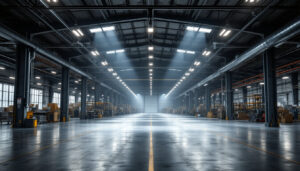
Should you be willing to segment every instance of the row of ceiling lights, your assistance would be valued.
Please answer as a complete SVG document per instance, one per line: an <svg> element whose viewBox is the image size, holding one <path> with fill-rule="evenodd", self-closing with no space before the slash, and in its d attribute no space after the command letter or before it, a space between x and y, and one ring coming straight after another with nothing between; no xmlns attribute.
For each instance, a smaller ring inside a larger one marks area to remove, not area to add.
<svg viewBox="0 0 300 171"><path fill-rule="evenodd" d="M194 67L196 67L200 65L201 64L200 61L194 61L194 62L190 68L188 70L169 92L168 92L166 96L168 96L184 81L187 77L191 75L192 71L193 73L195 69ZM201 27L187 26L186 29L187 31L200 32L208 34L212 32L212 29L208 28ZM229 29L222 29L219 34L220 37L228 37L231 33L232 31ZM195 54L195 51L185 50L181 49L177 49L177 53ZM203 56L207 57L211 55L212 52L209 50L205 49L202 53L202 57ZM207 84L203 85L206 86L207 86Z"/></svg>
<svg viewBox="0 0 300 171"><path fill-rule="evenodd" d="M113 68L108 66L109 65L107 61L105 60L100 63L103 65L103 66L108 68L108 72L111 72L114 77L121 82L124 87L128 89L130 93L132 93L135 97L136 95L118 75L117 72L112 72L114 71ZM92 33L104 32L113 31L115 30L115 27L113 26L109 26L105 27L99 27L91 28L89 31ZM79 29L76 29L72 30L73 34L77 37L83 37L84 35L84 33ZM119 50L115 50L107 51L106 54L109 54L122 53L126 51L123 49L117 49ZM94 56L98 56L101 54L96 50L94 50L90 53Z"/></svg>

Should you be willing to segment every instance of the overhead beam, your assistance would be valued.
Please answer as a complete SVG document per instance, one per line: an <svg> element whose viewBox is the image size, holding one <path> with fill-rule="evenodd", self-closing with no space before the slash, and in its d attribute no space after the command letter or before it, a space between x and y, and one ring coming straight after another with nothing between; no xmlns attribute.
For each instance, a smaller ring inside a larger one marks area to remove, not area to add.
<svg viewBox="0 0 300 171"><path fill-rule="evenodd" d="M50 6L47 8L43 6L37 5L39 6L18 6L11 5L7 6L1 6L0 8L4 10L11 9L29 8L31 9L50 10L48 9L57 10L150 10L148 9L157 10L223 10L227 11L238 10L245 10L262 9L266 7L267 6L254 6L250 5L240 6L242 5L237 6L225 5L227 6L222 5L218 6L212 5L199 6L183 5L178 6L160 5L132 5L128 6L120 5L119 6L113 5L109 6L89 5L78 5ZM300 8L296 6L273 6L272 9L291 10L297 10Z"/></svg>
<svg viewBox="0 0 300 171"><path fill-rule="evenodd" d="M299 34L300 30L300 19L297 19L296 21L289 25L279 30L262 41L254 46L254 47L250 49L245 52L239 57L229 63L201 81L195 85L185 91L178 96L181 96L194 89L198 87L202 86L210 81L211 81L219 77L228 71L232 71L245 64L249 61L265 51L271 47L281 42L283 42L293 37L298 34Z"/></svg>

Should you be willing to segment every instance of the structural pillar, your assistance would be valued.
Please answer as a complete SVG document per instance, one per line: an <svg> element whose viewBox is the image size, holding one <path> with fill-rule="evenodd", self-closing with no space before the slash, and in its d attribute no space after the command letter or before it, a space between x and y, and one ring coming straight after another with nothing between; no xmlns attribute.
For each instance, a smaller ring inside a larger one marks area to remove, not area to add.
<svg viewBox="0 0 300 171"><path fill-rule="evenodd" d="M234 114L233 99L232 82L232 76L231 72L226 72L225 75L225 80L226 96L226 118L229 120L233 120L234 118Z"/></svg>
<svg viewBox="0 0 300 171"><path fill-rule="evenodd" d="M29 92L30 94L30 85L31 59L33 59L35 55L35 53L33 49L26 46L22 44L18 44L17 46L16 59L16 68L15 85L14 108L13 123L13 127L18 128L23 127L24 120L26 117L30 97Z"/></svg>
<svg viewBox="0 0 300 171"><path fill-rule="evenodd" d="M211 103L210 90L208 86L206 86L205 89L205 97L206 111L206 115L209 111L210 113L211 107Z"/></svg>
<svg viewBox="0 0 300 171"><path fill-rule="evenodd" d="M299 93L298 78L298 72L294 73L293 72L291 76L292 86L293 100L293 104L297 106L298 106L299 102Z"/></svg>
<svg viewBox="0 0 300 171"><path fill-rule="evenodd" d="M60 116L60 120L61 122L65 122L68 121L68 116L69 110L68 112L69 98L69 68L65 67L63 67L62 70L62 78L61 95L60 104L61 108Z"/></svg>
<svg viewBox="0 0 300 171"><path fill-rule="evenodd" d="M243 86L245 87L242 87L242 91L243 103L246 104L247 104L247 87Z"/></svg>
<svg viewBox="0 0 300 171"><path fill-rule="evenodd" d="M278 122L277 107L277 94L276 75L276 71L274 53L273 49L271 49L264 53L263 60L264 81L264 89L265 103L264 101L265 107L265 117L266 115L265 121L265 125L268 127L277 127L279 126Z"/></svg>
<svg viewBox="0 0 300 171"><path fill-rule="evenodd" d="M54 84L50 83L48 91L49 91L49 93L48 97L49 95L48 99L49 97L48 102L51 103L53 102L53 97L54 93L53 89L53 85Z"/></svg>
<svg viewBox="0 0 300 171"><path fill-rule="evenodd" d="M81 113L80 118L82 119L86 119L87 117L86 109L86 105L87 89L87 79L86 77L82 77L81 93Z"/></svg>

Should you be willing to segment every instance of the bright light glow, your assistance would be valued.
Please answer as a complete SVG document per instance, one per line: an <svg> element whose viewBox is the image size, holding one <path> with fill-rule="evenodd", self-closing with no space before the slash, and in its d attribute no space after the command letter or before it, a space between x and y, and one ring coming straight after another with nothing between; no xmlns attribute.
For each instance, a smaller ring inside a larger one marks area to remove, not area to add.
<svg viewBox="0 0 300 171"><path fill-rule="evenodd" d="M187 54L195 54L195 51L186 51Z"/></svg>
<svg viewBox="0 0 300 171"><path fill-rule="evenodd" d="M258 84L263 85L264 85L264 82L261 82Z"/></svg>
<svg viewBox="0 0 300 171"><path fill-rule="evenodd" d="M194 68L190 68L189 71L189 72L193 72L194 70Z"/></svg>
<svg viewBox="0 0 300 171"><path fill-rule="evenodd" d="M245 0L246 3L250 3L259 2L261 0Z"/></svg>
<svg viewBox="0 0 300 171"><path fill-rule="evenodd" d="M200 27L199 32L207 33L211 33L212 29L206 28L201 28Z"/></svg>
<svg viewBox="0 0 300 171"><path fill-rule="evenodd" d="M103 61L100 63L104 66L107 66L108 64L108 62L107 61Z"/></svg>
<svg viewBox="0 0 300 171"><path fill-rule="evenodd" d="M148 49L149 51L153 51L154 49L154 47L153 46L149 46Z"/></svg>
<svg viewBox="0 0 300 171"><path fill-rule="evenodd" d="M61 85L63 83L59 82L58 85Z"/></svg>
<svg viewBox="0 0 300 171"><path fill-rule="evenodd" d="M59 0L47 0L47 2L51 3L51 2L55 3Z"/></svg>
<svg viewBox="0 0 300 171"><path fill-rule="evenodd" d="M38 86L41 86L43 84L41 83L37 83Z"/></svg>
<svg viewBox="0 0 300 171"><path fill-rule="evenodd" d="M52 72L50 73L54 75L58 73L55 71L51 71Z"/></svg>
<svg viewBox="0 0 300 171"><path fill-rule="evenodd" d="M154 58L153 55L149 55L149 59L153 59Z"/></svg>
<svg viewBox="0 0 300 171"><path fill-rule="evenodd" d="M149 69L149 72L152 72L153 70L154 69Z"/></svg>
<svg viewBox="0 0 300 171"><path fill-rule="evenodd" d="M80 82L76 80L74 82L77 84Z"/></svg>
<svg viewBox="0 0 300 171"><path fill-rule="evenodd" d="M119 76L115 78L119 80L121 78Z"/></svg>
<svg viewBox="0 0 300 171"><path fill-rule="evenodd" d="M227 29L222 29L220 33L219 34L220 37L227 37L231 32L231 30Z"/></svg>
<svg viewBox="0 0 300 171"><path fill-rule="evenodd" d="M186 53L186 51L182 49L177 49L177 52L182 53Z"/></svg>
<svg viewBox="0 0 300 171"><path fill-rule="evenodd" d="M149 62L149 66L153 66L153 65L152 61L150 64Z"/></svg>
<svg viewBox="0 0 300 171"><path fill-rule="evenodd" d="M154 28L153 27L149 27L148 29L148 33L153 33L154 32Z"/></svg>
<svg viewBox="0 0 300 171"><path fill-rule="evenodd" d="M97 28L94 28L90 29L90 32L93 33L102 32L103 31L101 27Z"/></svg>
<svg viewBox="0 0 300 171"><path fill-rule="evenodd" d="M117 52L115 53L122 53L126 51L124 49L120 49L115 51Z"/></svg>
<svg viewBox="0 0 300 171"><path fill-rule="evenodd" d="M283 80L286 80L290 78L287 76L282 77Z"/></svg>
<svg viewBox="0 0 300 171"><path fill-rule="evenodd" d="M201 63L202 62L196 61L194 63L195 66L199 66Z"/></svg>
<svg viewBox="0 0 300 171"><path fill-rule="evenodd" d="M39 76L34 77L39 80L40 79L42 78Z"/></svg>
<svg viewBox="0 0 300 171"><path fill-rule="evenodd" d="M211 53L211 51L205 50L204 50L202 54L204 56L209 56Z"/></svg>
<svg viewBox="0 0 300 171"><path fill-rule="evenodd" d="M117 76L117 73L115 72L111 75L116 76Z"/></svg>
<svg viewBox="0 0 300 171"><path fill-rule="evenodd" d="M187 72L186 74L185 72L185 76L189 76L191 74Z"/></svg>
<svg viewBox="0 0 300 171"><path fill-rule="evenodd" d="M195 32L199 30L199 27L188 26L187 25L186 30L191 31L195 31Z"/></svg>
<svg viewBox="0 0 300 171"><path fill-rule="evenodd" d="M7 68L0 66L0 70L5 70Z"/></svg>
<svg viewBox="0 0 300 171"><path fill-rule="evenodd" d="M15 80L15 77L14 76L10 76L9 79L14 80Z"/></svg>
<svg viewBox="0 0 300 171"><path fill-rule="evenodd" d="M208 84L207 83L202 86L206 87Z"/></svg>
<svg viewBox="0 0 300 171"><path fill-rule="evenodd" d="M106 54L115 54L115 51L107 51Z"/></svg>
<svg viewBox="0 0 300 171"><path fill-rule="evenodd" d="M115 27L113 26L110 26L106 27L102 27L102 30L105 31L111 31L115 30Z"/></svg>
<svg viewBox="0 0 300 171"><path fill-rule="evenodd" d="M109 73L110 72L113 72L114 71L113 68L108 68Z"/></svg>
<svg viewBox="0 0 300 171"><path fill-rule="evenodd" d="M184 76L181 78L184 80L187 78Z"/></svg>
<svg viewBox="0 0 300 171"><path fill-rule="evenodd" d="M58 90L61 90L61 88L58 88Z"/></svg>
<svg viewBox="0 0 300 171"><path fill-rule="evenodd" d="M99 54L100 53L96 50L92 51L91 50L91 54L94 56L98 56Z"/></svg>
<svg viewBox="0 0 300 171"><path fill-rule="evenodd" d="M151 76L154 74L150 73L148 74Z"/></svg>
<svg viewBox="0 0 300 171"><path fill-rule="evenodd" d="M83 32L79 29L76 29L72 30L72 32L76 37L80 37L84 36Z"/></svg>

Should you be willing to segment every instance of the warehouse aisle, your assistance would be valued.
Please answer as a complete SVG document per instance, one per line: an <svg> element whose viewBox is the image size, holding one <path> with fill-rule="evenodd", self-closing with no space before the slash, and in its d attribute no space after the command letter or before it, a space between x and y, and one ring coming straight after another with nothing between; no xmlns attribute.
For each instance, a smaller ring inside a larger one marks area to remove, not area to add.
<svg viewBox="0 0 300 171"><path fill-rule="evenodd" d="M263 124L232 121L228 122L216 120L199 119L188 116L163 114L137 114L98 120L74 120L68 123L60 123L41 125L37 130L31 129L11 129L4 125L0 126L0 170L111 170L115 171L128 170L178 170L182 171L203 170L297 170L300 166L300 136L300 125L282 125L281 129L271 128L266 128Z"/></svg>

